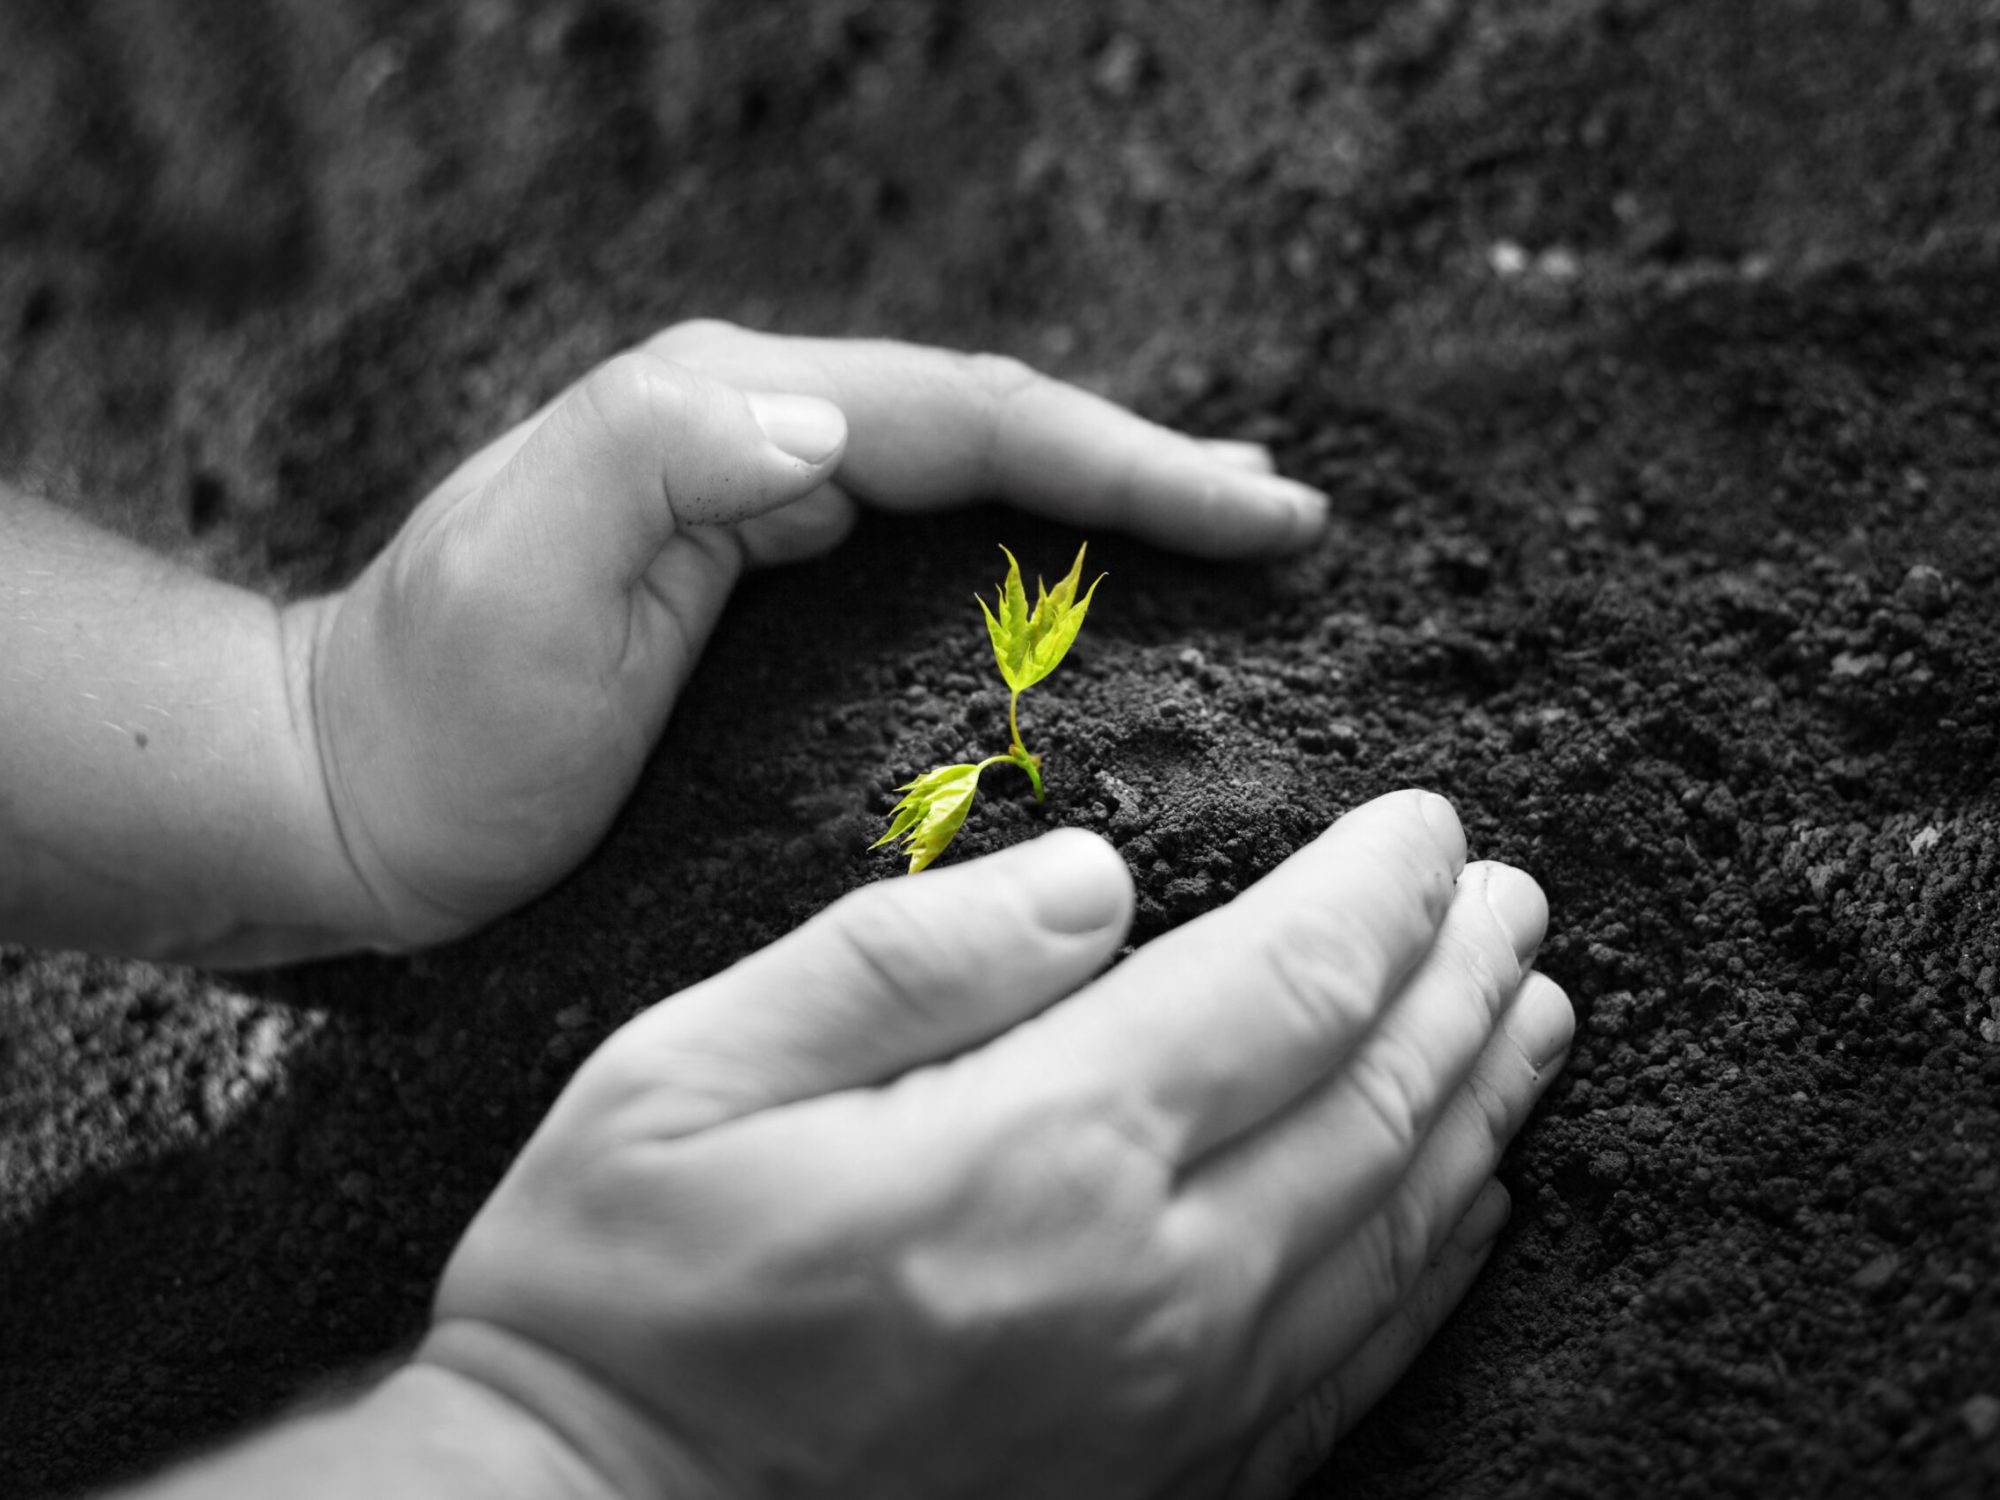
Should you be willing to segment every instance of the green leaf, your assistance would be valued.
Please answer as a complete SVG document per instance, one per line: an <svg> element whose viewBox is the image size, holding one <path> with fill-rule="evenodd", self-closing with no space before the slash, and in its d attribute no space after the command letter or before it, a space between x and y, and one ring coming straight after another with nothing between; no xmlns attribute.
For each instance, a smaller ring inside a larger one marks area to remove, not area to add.
<svg viewBox="0 0 2000 1500"><path fill-rule="evenodd" d="M1064 658L1080 629L1101 576L1077 599L1087 543L1052 592L1039 578L1034 606L1029 606L1017 558L1003 546L1009 567L992 607L976 595L1000 673L1017 700L1022 691L1047 677ZM892 811L889 828L870 848L896 843L910 857L910 873L921 871L940 856L962 826L976 793L979 775L985 766L1010 761L1029 777L1038 801L1046 796L1037 759L1021 746L1013 701L1008 716L1013 739L1007 752L978 763L943 766L927 772L897 790L905 794Z"/></svg>
<svg viewBox="0 0 2000 1500"><path fill-rule="evenodd" d="M976 600L979 604L986 622L998 666L1003 680L1013 687L1014 668L1010 660L1011 645L1003 623L985 603L983 599L976 595Z"/></svg>
<svg viewBox="0 0 2000 1500"><path fill-rule="evenodd" d="M1087 547L1087 543L1082 545L1069 573L1059 581L1054 591L1046 596L1058 613L1067 611L1076 597L1076 591L1080 581L1080 573Z"/></svg>
<svg viewBox="0 0 2000 1500"><path fill-rule="evenodd" d="M1031 654L1033 680L1038 681L1050 675L1061 662L1078 634L1095 590L1102 579L1101 575L1091 585L1081 601L1053 616L1046 631L1036 643ZM1065 581L1073 589L1075 580L1073 576Z"/></svg>
<svg viewBox="0 0 2000 1500"><path fill-rule="evenodd" d="M1004 603L1004 620L1010 641L1025 639L1030 625L1030 615L1018 562L1010 551L1004 547L1000 548L1009 560L1009 570L1002 586L1002 596Z"/></svg>
<svg viewBox="0 0 2000 1500"><path fill-rule="evenodd" d="M944 851L962 825L976 794L980 765L962 764L934 768L899 789L906 794L893 810L890 829L870 846L871 850L900 839L903 852L910 854L909 873L922 871Z"/></svg>
<svg viewBox="0 0 2000 1500"><path fill-rule="evenodd" d="M1009 560L1009 573L997 592L998 613L979 598L1000 675L1016 695L1047 677L1062 660L1079 631L1099 577L1080 602L1076 600L1087 543L1082 546L1068 574L1051 591L1038 579L1037 597L1032 611L1028 606L1017 559L1005 547L1001 549Z"/></svg>
<svg viewBox="0 0 2000 1500"><path fill-rule="evenodd" d="M1022 687L1018 680L1025 669L1032 647L1031 616L1027 603L1018 562L1006 548L1001 547L1009 562L1008 573L998 591L998 615L987 609L982 598L979 602L987 618L998 667L1002 677L1015 692Z"/></svg>

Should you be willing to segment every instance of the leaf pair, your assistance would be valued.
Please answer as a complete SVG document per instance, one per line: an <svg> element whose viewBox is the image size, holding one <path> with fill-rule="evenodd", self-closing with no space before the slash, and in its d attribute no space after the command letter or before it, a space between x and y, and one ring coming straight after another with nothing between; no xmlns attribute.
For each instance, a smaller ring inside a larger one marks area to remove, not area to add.
<svg viewBox="0 0 2000 1500"><path fill-rule="evenodd" d="M997 592L998 615L978 598L1002 678L1016 695L1047 677L1063 659L1079 631L1101 575L1079 601L1076 595L1087 544L1081 547L1070 570L1051 591L1038 579L1038 596L1032 612L1028 606L1019 565L1011 552L1002 547L1010 566L1005 580Z"/></svg>
<svg viewBox="0 0 2000 1500"><path fill-rule="evenodd" d="M909 873L921 871L940 854L960 829L975 796L982 764L956 764L930 770L899 789L906 794L892 811L892 823L887 832L870 846L871 850L899 839L910 856Z"/></svg>
<svg viewBox="0 0 2000 1500"><path fill-rule="evenodd" d="M1017 560L1003 547L1009 562L1008 574L997 593L998 615L979 598L1001 675L1011 691L1008 718L1012 740L1006 752L976 763L950 765L930 770L898 789L905 794L892 810L890 828L870 849L897 841L910 856L909 873L921 871L939 856L961 827L976 794L979 775L988 766L1002 762L1014 763L1029 777L1038 801L1044 796L1038 757L1027 752L1019 734L1017 708L1021 692L1048 677L1067 654L1082 624L1101 574L1080 600L1076 595L1087 544L1080 548L1068 574L1051 591L1038 580L1037 602L1029 609Z"/></svg>

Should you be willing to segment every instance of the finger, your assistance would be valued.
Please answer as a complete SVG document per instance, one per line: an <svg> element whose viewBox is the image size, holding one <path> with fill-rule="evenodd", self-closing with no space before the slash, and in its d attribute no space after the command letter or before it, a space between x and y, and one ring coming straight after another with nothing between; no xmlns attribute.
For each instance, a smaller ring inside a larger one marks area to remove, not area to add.
<svg viewBox="0 0 2000 1500"><path fill-rule="evenodd" d="M800 501L743 523L737 530L748 561L755 566L773 566L807 559L828 552L847 536L857 519L857 506L840 485L829 481Z"/></svg>
<svg viewBox="0 0 2000 1500"><path fill-rule="evenodd" d="M1201 439L1201 445L1210 458L1221 464L1250 472L1275 473L1275 462L1269 449L1264 444L1228 439Z"/></svg>
<svg viewBox="0 0 2000 1500"><path fill-rule="evenodd" d="M1351 1357L1322 1378L1255 1442L1227 1491L1228 1500L1285 1500L1327 1461L1335 1444L1395 1385L1457 1307L1485 1263L1511 1209L1506 1191L1496 1180L1489 1180L1404 1300Z"/></svg>
<svg viewBox="0 0 2000 1500"><path fill-rule="evenodd" d="M839 1090L878 1083L985 1041L1074 989L1111 958L1129 925L1133 899L1130 875L1110 844L1081 830L1061 830L1023 845L910 880L889 880L847 896L782 941L640 1015L601 1050L644 1101L642 1130L659 1138L690 1133L753 1112Z"/></svg>
<svg viewBox="0 0 2000 1500"><path fill-rule="evenodd" d="M1271 1303L1253 1338L1251 1393L1267 1410L1281 1411L1325 1371L1351 1358L1381 1321L1403 1302L1453 1225L1463 1218L1536 1101L1559 1070L1574 1029L1574 1013L1561 986L1537 972L1525 979L1497 1033L1423 1145L1403 1182L1375 1214L1335 1251Z"/></svg>
<svg viewBox="0 0 2000 1500"><path fill-rule="evenodd" d="M1463 833L1449 804L1431 793L1394 793L1353 810L1236 901L1150 944L1074 1000L994 1045L990 1063L1016 1075L1006 1086L1033 1097L1092 1099L1168 1163L1182 1165L1282 1109L1342 1063L1377 1021L1389 999L1432 944L1464 859Z"/></svg>
<svg viewBox="0 0 2000 1500"><path fill-rule="evenodd" d="M1078 526L1115 526L1157 543L1217 558L1293 551L1315 541L1325 527L1326 498L1315 490L1247 463L1241 445L1219 457L1210 445L1151 423L1106 400L999 356L963 354L886 341L789 339L705 321L668 328L644 347L721 379L749 387L800 391L824 397L847 413L852 433L842 475L855 494L887 509L924 510L996 498Z"/></svg>
<svg viewBox="0 0 2000 1500"><path fill-rule="evenodd" d="M483 550L512 563L531 558L551 598L571 597L578 589L623 594L642 576L668 540L683 529L742 522L802 498L828 480L843 450L846 423L838 409L808 396L743 391L645 354L627 354L600 367L563 398L489 481L477 505L457 507L449 520L470 534L474 566Z"/></svg>
<svg viewBox="0 0 2000 1500"><path fill-rule="evenodd" d="M1225 1244L1247 1233L1262 1250L1274 1295L1375 1212L1404 1176L1447 1102L1460 1090L1520 986L1546 929L1547 906L1540 888L1529 876L1506 865L1483 862L1466 867L1436 940L1349 1064L1264 1129L1245 1135L1198 1167L1172 1206L1173 1231L1198 1243Z"/></svg>

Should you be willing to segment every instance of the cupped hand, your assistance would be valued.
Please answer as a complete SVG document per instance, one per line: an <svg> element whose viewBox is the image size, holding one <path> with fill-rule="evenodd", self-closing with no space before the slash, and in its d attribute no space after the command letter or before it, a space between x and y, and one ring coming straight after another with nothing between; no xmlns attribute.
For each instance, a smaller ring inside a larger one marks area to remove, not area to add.
<svg viewBox="0 0 2000 1500"><path fill-rule="evenodd" d="M855 497L905 512L997 498L1076 524L1117 529L1211 557L1280 552L1310 542L1324 521L1323 497L1269 471L1269 456L1250 444L1197 442L1006 359L882 342L791 339L701 321L679 325L599 368L557 401L468 460L429 497L350 589L292 607L287 624L310 673L314 738L342 845L377 918L366 942L401 948L455 937L547 888L589 852L628 793L745 563L791 560L831 547L851 525Z"/></svg>
<svg viewBox="0 0 2000 1500"><path fill-rule="evenodd" d="M1530 969L1547 913L1534 881L1502 864L1467 864L1459 823L1441 798L1406 791L1359 808L1241 897L1093 979L1122 942L1132 909L1129 878L1109 845L1075 830L844 899L788 938L634 1019L588 1060L465 1236L443 1278L421 1361L494 1390L572 1445L618 1496L1279 1496L1322 1460L1335 1437L1392 1382L1463 1292L1507 1214L1495 1163L1565 1055L1574 1019L1561 988Z"/></svg>

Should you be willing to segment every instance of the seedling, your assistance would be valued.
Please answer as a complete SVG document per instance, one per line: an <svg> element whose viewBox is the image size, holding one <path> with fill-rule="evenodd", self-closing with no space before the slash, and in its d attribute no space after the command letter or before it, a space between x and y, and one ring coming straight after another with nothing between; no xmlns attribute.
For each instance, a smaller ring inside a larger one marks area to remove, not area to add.
<svg viewBox="0 0 2000 1500"><path fill-rule="evenodd" d="M941 766L896 789L906 794L892 811L890 828L870 849L897 841L910 856L909 873L922 871L944 851L963 823L976 794L980 772L1003 761L1017 765L1029 778L1038 802L1045 799L1039 756L1029 753L1021 741L1017 710L1021 693L1048 677L1062 661L1079 631L1101 574L1079 600L1076 596L1087 543L1080 548L1068 574L1051 591L1039 580L1035 607L1029 609L1018 562L1004 546L1010 569L996 593L997 613L978 596L1002 679L1011 691L1008 714L1011 743L1006 751L977 762Z"/></svg>

